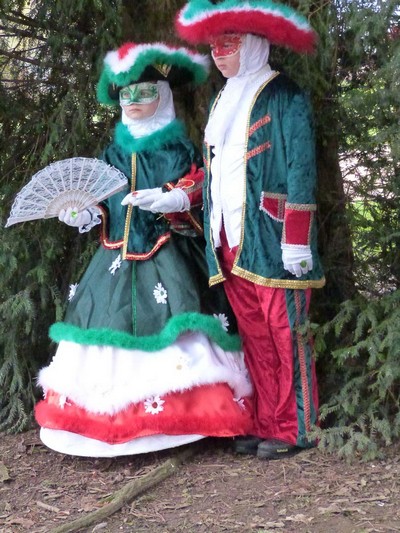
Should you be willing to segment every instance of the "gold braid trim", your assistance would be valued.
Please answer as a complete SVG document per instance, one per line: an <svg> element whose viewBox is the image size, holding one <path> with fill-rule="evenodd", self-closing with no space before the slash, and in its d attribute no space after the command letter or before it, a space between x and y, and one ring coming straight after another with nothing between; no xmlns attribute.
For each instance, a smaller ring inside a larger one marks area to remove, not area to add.
<svg viewBox="0 0 400 533"><path fill-rule="evenodd" d="M311 407L310 390L308 385L307 370L305 347L303 336L299 331L301 312L300 294L295 290L294 297L296 312L296 318L295 322L296 334L298 349L298 354L300 373L301 386L303 399L304 418L305 428L307 432L311 432Z"/></svg>
<svg viewBox="0 0 400 533"><path fill-rule="evenodd" d="M268 192L264 192L263 190L262 195L263 197L268 198L276 199L281 200L286 200L287 196L287 194L278 193Z"/></svg>
<svg viewBox="0 0 400 533"><path fill-rule="evenodd" d="M280 74L278 70L274 75L261 85L254 96L250 107L247 119L246 134L246 139L244 156L243 161L243 171L244 187L242 208L241 227L241 233L239 245L236 254L234 261L233 270L236 266L242 251L244 239L244 231L246 211L246 204L247 182L247 155L248 149L251 114L256 101L259 95L266 86L275 78Z"/></svg>
<svg viewBox="0 0 400 533"><path fill-rule="evenodd" d="M122 260L125 260L127 257L127 250L129 234L131 217L133 208L132 204L128 204L127 213L125 221L124 236L123 240L122 253ZM132 153L132 159L131 157L132 165L132 169L131 192L134 192L136 188L136 153Z"/></svg>
<svg viewBox="0 0 400 533"><path fill-rule="evenodd" d="M108 211L101 206L98 206L100 209L102 213L103 218L101 226L101 234L100 238L102 246L107 249L115 249L120 248L123 243L122 239L113 242L109 241L107 236L106 231L107 222L109 217L108 215Z"/></svg>
<svg viewBox="0 0 400 533"><path fill-rule="evenodd" d="M122 248L121 258L125 260L145 260L149 258L166 242L170 239L170 233L169 231L158 238L152 249L148 252L140 253L128 252L127 249L130 224L133 206L130 203L127 210L127 214L124 227L124 238L116 241L110 241L106 233L106 223L108 216L108 214L106 210L100 206L103 216L103 222L101 232L101 244L105 249L114 250L120 248ZM132 181L131 192L135 191L136 181L136 154L132 154Z"/></svg>
<svg viewBox="0 0 400 533"><path fill-rule="evenodd" d="M196 232L200 235L203 235L204 233L203 227L202 226L191 213L192 212L187 212L187 215Z"/></svg>
<svg viewBox="0 0 400 533"><path fill-rule="evenodd" d="M266 115L254 123L251 127L249 131L249 135L251 135L258 129L264 125L269 123L270 121L271 123L271 118L269 114Z"/></svg>
<svg viewBox="0 0 400 533"><path fill-rule="evenodd" d="M271 148L271 144L270 141L268 141L258 146L252 150L248 151L246 155L246 160L248 160L255 156L260 154L265 151Z"/></svg>
<svg viewBox="0 0 400 533"><path fill-rule="evenodd" d="M150 251L145 253L139 253L127 252L125 258L129 260L146 260L150 258L163 244L169 240L171 235L169 231L159 237L156 243Z"/></svg>
<svg viewBox="0 0 400 533"><path fill-rule="evenodd" d="M215 275L209 278L209 285L210 287L219 283L224 282L226 278L224 277L222 273L221 274Z"/></svg>
<svg viewBox="0 0 400 533"><path fill-rule="evenodd" d="M104 236L102 239L102 244L104 248L109 249L116 249L121 248L121 247L123 244L123 240L115 241L110 241Z"/></svg>
<svg viewBox="0 0 400 533"><path fill-rule="evenodd" d="M325 276L317 280L298 280L276 279L268 278L255 274L240 267L235 264L232 269L232 274L236 275L253 283L264 286L276 288L296 289L317 288L321 288L326 284Z"/></svg>
<svg viewBox="0 0 400 533"><path fill-rule="evenodd" d="M286 202L286 209L289 209L297 211L316 211L317 207L316 204L299 204Z"/></svg>

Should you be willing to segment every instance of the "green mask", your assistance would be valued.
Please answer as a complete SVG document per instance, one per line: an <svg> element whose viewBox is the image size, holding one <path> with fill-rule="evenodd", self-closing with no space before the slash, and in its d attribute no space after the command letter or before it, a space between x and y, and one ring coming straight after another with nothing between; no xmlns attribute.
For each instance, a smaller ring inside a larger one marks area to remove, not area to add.
<svg viewBox="0 0 400 533"><path fill-rule="evenodd" d="M154 102L158 98L159 94L157 85L155 83L147 82L132 84L128 86L122 88L119 92L119 101L122 106L127 106L133 104L148 104Z"/></svg>

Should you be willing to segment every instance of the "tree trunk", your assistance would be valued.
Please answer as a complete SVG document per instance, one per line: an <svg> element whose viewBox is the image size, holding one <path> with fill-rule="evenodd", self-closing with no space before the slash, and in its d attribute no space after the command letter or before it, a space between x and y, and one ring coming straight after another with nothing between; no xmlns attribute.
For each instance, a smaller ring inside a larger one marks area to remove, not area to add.
<svg viewBox="0 0 400 533"><path fill-rule="evenodd" d="M326 135L317 140L318 198L317 196L318 211L319 241L320 251L325 271L326 285L322 290L314 291L314 297L319 316L317 321L320 323L330 319L335 315L339 304L344 301L353 297L356 291L353 273L353 252L351 236L346 211L346 198L343 186L343 180L339 164L338 141L335 135Z"/></svg>

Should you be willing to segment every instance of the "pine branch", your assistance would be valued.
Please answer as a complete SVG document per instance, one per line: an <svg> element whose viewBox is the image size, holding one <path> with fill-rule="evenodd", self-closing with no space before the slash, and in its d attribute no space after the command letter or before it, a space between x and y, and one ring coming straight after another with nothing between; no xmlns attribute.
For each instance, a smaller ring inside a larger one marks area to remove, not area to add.
<svg viewBox="0 0 400 533"><path fill-rule="evenodd" d="M43 41L41 42L46 42L47 40L46 38L40 35L35 31L36 32L31 32L12 26L13 27L2 25L0 25L0 30L2 30L10 33L3 34L0 36L5 37L14 37L16 36L21 37L25 37L29 39Z"/></svg>
<svg viewBox="0 0 400 533"><path fill-rule="evenodd" d="M40 60L35 59L26 57L22 57L21 54L24 52L12 52L4 50L1 50L1 55L2 55L9 58L10 59L14 59L18 61L31 64L37 66L43 67L43 62Z"/></svg>
<svg viewBox="0 0 400 533"><path fill-rule="evenodd" d="M11 9L11 11L2 15L2 18L12 23L20 24L26 26L37 29L43 30L50 29L50 27L47 20L41 20L40 22L17 11Z"/></svg>

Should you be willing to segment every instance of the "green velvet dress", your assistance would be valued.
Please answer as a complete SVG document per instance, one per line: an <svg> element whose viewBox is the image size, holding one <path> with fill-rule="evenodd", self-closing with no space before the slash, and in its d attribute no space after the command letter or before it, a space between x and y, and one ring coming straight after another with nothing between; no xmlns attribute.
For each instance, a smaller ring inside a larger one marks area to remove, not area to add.
<svg viewBox="0 0 400 533"><path fill-rule="evenodd" d="M102 155L103 159L123 172L128 177L129 189L113 195L102 204L101 245L78 285L68 307L64 322L52 325L50 336L60 345L51 364L39 373L39 382L46 396L36 407L36 418L41 427L42 440L50 447L64 453L92 456L111 456L150 451L178 445L207 436L232 436L246 433L250 427L251 409L251 387L244 364L234 317L221 286L209 288L203 236L194 231L181 234L175 231L164 216L130 206L122 206L121 201L129 191L159 187L178 180L190 171L191 165L200 163L198 152L186 136L181 122L175 121L147 137L135 139L121 122L117 125L115 138Z"/></svg>

